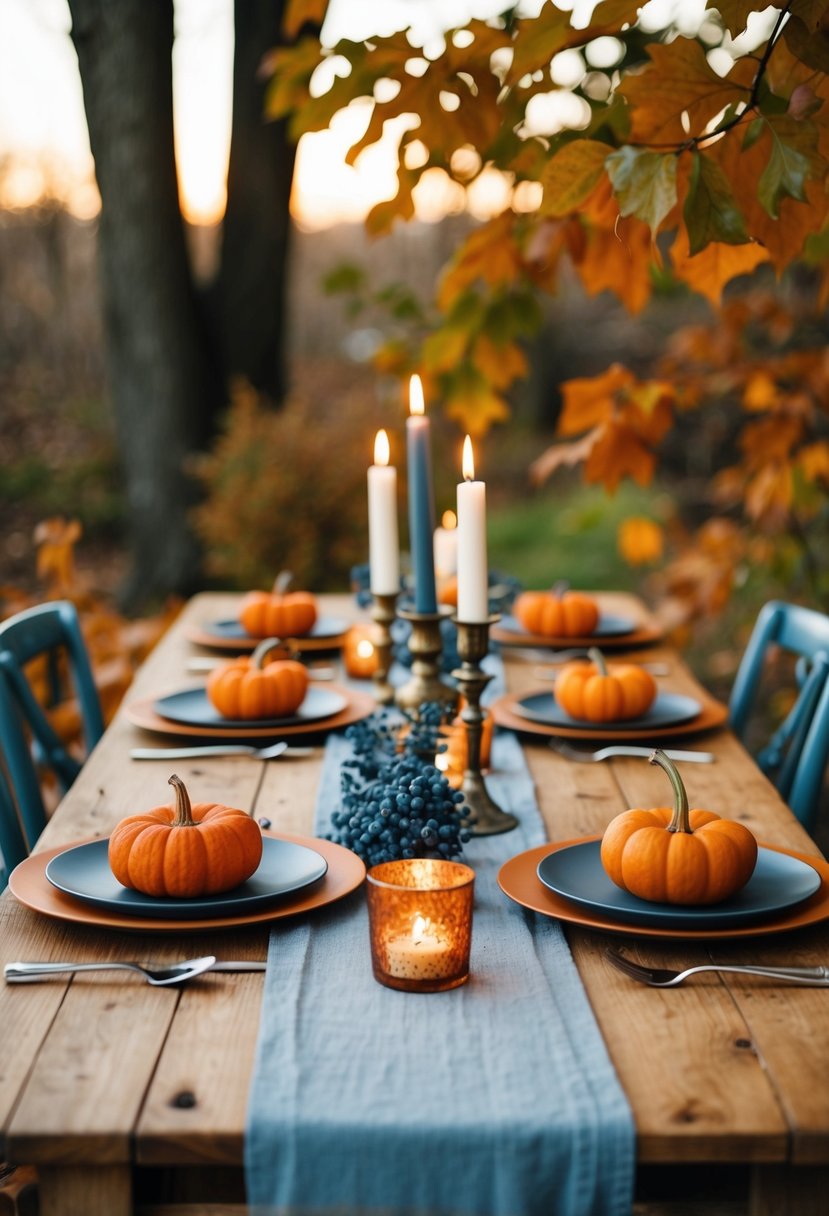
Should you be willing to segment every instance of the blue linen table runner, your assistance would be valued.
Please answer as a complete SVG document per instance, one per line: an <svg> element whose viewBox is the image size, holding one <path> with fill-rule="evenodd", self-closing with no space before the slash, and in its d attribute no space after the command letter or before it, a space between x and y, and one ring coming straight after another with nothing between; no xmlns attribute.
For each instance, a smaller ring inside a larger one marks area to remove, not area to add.
<svg viewBox="0 0 829 1216"><path fill-rule="evenodd" d="M470 981L446 993L407 993L382 987L372 976L366 906L362 892L306 921L283 921L272 931L245 1144L246 1186L252 1216L352 1213L381 1216L630 1216L636 1141L631 1113L617 1078L559 923L518 908L497 887L497 872L505 860L547 839L520 744L512 733L496 732L488 788L498 803L518 816L519 827L504 835L475 838L464 847L464 858L476 871ZM339 798L340 766L350 753L349 741L337 734L328 740L316 811L315 833L325 835Z"/></svg>

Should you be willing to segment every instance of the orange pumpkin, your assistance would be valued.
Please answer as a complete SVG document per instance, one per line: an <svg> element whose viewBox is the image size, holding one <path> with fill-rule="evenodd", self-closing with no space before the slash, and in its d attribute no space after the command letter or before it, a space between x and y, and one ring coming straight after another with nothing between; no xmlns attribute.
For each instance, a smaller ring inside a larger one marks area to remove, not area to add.
<svg viewBox="0 0 829 1216"><path fill-rule="evenodd" d="M605 831L601 845L601 862L610 879L618 886L643 900L681 905L704 905L718 903L740 890L749 880L756 866L757 844L754 836L745 826L702 809L689 809L687 794L675 765L663 752L656 750L649 761L659 764L671 781L674 797L674 808L631 809L615 817Z"/></svg>
<svg viewBox="0 0 829 1216"><path fill-rule="evenodd" d="M512 613L527 632L546 637L587 637L593 634L599 621L599 609L594 599L585 593L567 590L566 585L560 584L548 591L524 591L516 598Z"/></svg>
<svg viewBox="0 0 829 1216"><path fill-rule="evenodd" d="M628 662L607 664L601 652L595 648L588 650L588 661L579 661L565 665L557 677L554 687L554 696L560 707L573 718L594 722L609 722L637 718L646 712L656 697L657 685L653 675L640 665Z"/></svg>
<svg viewBox="0 0 829 1216"><path fill-rule="evenodd" d="M239 612L239 620L246 632L253 637L282 637L303 636L310 632L317 620L317 605L314 596L304 591L289 592L287 589L291 579L290 572L283 571L277 578L271 591L251 591L242 600Z"/></svg>
<svg viewBox="0 0 829 1216"><path fill-rule="evenodd" d="M175 791L175 804L162 806L126 818L117 825L110 838L108 848L109 863L115 877L123 886L157 897L195 898L231 890L249 878L259 866L263 848L260 827L245 811L215 803L191 804L185 784L174 774L169 780Z"/></svg>
<svg viewBox="0 0 829 1216"><path fill-rule="evenodd" d="M282 659L266 662L267 655L280 644L279 639L270 638L261 641L250 657L240 657L216 668L208 678L206 689L209 700L224 718L249 720L281 718L294 714L306 696L309 682L308 671L302 663L292 659Z"/></svg>

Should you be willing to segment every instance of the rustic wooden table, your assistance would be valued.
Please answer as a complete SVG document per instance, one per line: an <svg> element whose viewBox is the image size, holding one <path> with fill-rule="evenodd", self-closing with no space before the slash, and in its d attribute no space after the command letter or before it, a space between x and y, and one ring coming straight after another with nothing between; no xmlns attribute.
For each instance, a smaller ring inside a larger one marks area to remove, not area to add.
<svg viewBox="0 0 829 1216"><path fill-rule="evenodd" d="M224 1200L242 1203L243 1134L263 978L261 974L214 974L185 989L155 989L116 972L0 989L3 1053L0 1068L0 1123L5 1158L38 1166L42 1216L123 1216L150 1203L157 1213L174 1200L188 1200L200 1214ZM696 1194L719 1194L723 1206L703 1210L801 1216L829 1212L829 990L779 986L749 977L710 976L667 993L639 986L610 969L603 956L610 936L570 926L567 937L636 1119L640 1193L657 1197L662 1186L685 1207ZM197 935L143 936L62 923L29 911L7 891L0 902L1 959L178 958L202 952L237 958L265 959L267 926ZM131 761L129 747L160 742L129 723L123 706L51 821L38 850L107 835L117 819L166 799L170 761ZM665 803L664 776L640 761L627 759L589 766L564 761L537 739L527 739L526 751L551 841L599 833L612 815L629 806ZM819 851L727 729L685 742L715 751L717 764L683 766L691 803L740 815L762 841L817 855ZM174 769L200 793L269 816L276 830L308 833L321 756L265 764L247 759L177 760ZM829 929L823 924L791 934L707 946L697 943L614 937L646 962L670 965L716 958L829 963ZM126 701L162 694L199 680L187 671L187 660L199 651L186 638L188 627L234 613L235 598L211 594L195 597L140 671ZM657 644L647 654L671 665L660 686L692 694L701 690L674 650ZM510 689L539 687L533 664L506 653ZM605 609L643 618L643 608L627 596L611 596ZM348 597L330 597L325 612L354 618L360 614Z"/></svg>

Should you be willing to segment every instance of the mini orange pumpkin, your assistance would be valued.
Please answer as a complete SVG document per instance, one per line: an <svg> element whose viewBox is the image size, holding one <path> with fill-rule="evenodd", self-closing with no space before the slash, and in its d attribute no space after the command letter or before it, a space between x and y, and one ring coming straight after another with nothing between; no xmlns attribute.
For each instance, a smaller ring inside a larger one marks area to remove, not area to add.
<svg viewBox="0 0 829 1216"><path fill-rule="evenodd" d="M277 578L271 591L251 591L242 600L239 611L239 619L242 626L251 637L284 637L303 636L310 632L317 620L317 604L314 596L304 591L289 592L287 589L291 579L290 572L283 571Z"/></svg>
<svg viewBox="0 0 829 1216"><path fill-rule="evenodd" d="M308 671L302 663L292 659L278 659L266 663L267 655L281 643L276 637L261 641L250 657L240 657L216 668L208 677L206 689L209 700L224 718L248 720L282 718L294 713L305 698L309 682Z"/></svg>
<svg viewBox="0 0 829 1216"><path fill-rule="evenodd" d="M260 827L245 811L215 803L192 804L183 781L174 774L169 780L175 791L175 806L165 805L125 818L114 829L108 844L109 864L116 879L124 886L155 897L196 898L230 890L248 879L259 866L263 848Z"/></svg>
<svg viewBox="0 0 829 1216"><path fill-rule="evenodd" d="M588 652L588 662L580 661L568 664L559 673L554 686L554 696L559 705L573 718L595 722L609 722L637 718L646 712L656 697L657 685L653 675L642 666L628 662L607 664L600 650L592 647Z"/></svg>
<svg viewBox="0 0 829 1216"><path fill-rule="evenodd" d="M567 590L567 584L557 584L550 591L524 591L516 598L512 613L527 632L546 637L588 637L594 633L599 620L599 609L594 599L585 593Z"/></svg>
<svg viewBox="0 0 829 1216"><path fill-rule="evenodd" d="M674 808L631 809L615 817L605 831L601 845L601 862L610 879L618 886L639 898L649 901L692 906L718 903L740 890L749 880L756 866L757 846L755 837L744 825L722 818L710 811L689 808L685 787L673 762L661 750L655 750L649 762L659 764L671 781L674 797Z"/></svg>

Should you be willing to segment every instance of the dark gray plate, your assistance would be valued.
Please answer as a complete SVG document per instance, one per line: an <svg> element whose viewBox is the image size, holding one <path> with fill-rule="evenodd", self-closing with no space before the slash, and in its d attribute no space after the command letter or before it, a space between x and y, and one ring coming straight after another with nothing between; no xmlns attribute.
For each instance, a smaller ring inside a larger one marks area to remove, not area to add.
<svg viewBox="0 0 829 1216"><path fill-rule="evenodd" d="M207 624L201 627L205 632L215 635L218 639L238 641L244 641L248 640L254 643L259 640L251 636L242 626L238 619L222 619ZM343 619L320 617L316 622L308 634L302 635L296 639L301 643L304 638L319 640L339 637L348 630L348 623Z"/></svg>
<svg viewBox="0 0 829 1216"><path fill-rule="evenodd" d="M195 899L182 899L153 897L123 887L115 878L109 866L107 839L97 840L71 848L53 858L46 866L46 877L57 889L88 904L128 915L164 918L197 918L241 915L266 905L289 893L294 893L320 880L327 873L328 863L318 852L303 845L270 837L263 837L263 855L258 869L244 884L223 894Z"/></svg>
<svg viewBox="0 0 829 1216"><path fill-rule="evenodd" d="M551 692L542 692L519 699L513 706L514 712L522 717L545 725L572 728L594 729L606 733L616 727L627 732L633 730L647 731L656 728L677 725L691 720L699 714L702 708L699 702L684 695L668 693L659 693L646 713L638 718L614 721L594 722L572 717L559 706Z"/></svg>
<svg viewBox="0 0 829 1216"><path fill-rule="evenodd" d="M634 632L635 622L623 617L601 614L594 633L590 635L590 639L620 636ZM528 632L515 617L508 615L502 618L498 625L499 630L514 634L518 638L527 637L535 639L539 635ZM568 644L567 638L561 638L562 647L569 644L578 645L578 639L571 640Z"/></svg>
<svg viewBox="0 0 829 1216"><path fill-rule="evenodd" d="M243 732L249 728L280 727L310 723L327 718L342 711L348 703L343 695L333 690L310 686L298 711L289 717L270 719L230 719L222 717L211 703L204 688L189 689L160 698L153 703L154 712L171 721L193 726L237 729Z"/></svg>
<svg viewBox="0 0 829 1216"><path fill-rule="evenodd" d="M601 841L593 840L578 843L550 853L541 860L537 869L539 879L549 889L578 905L628 923L680 929L720 929L769 917L807 899L819 889L822 880L816 870L806 863L788 855L760 847L755 871L746 886L727 901L703 907L685 907L643 901L616 886L607 875L601 863L600 853Z"/></svg>

